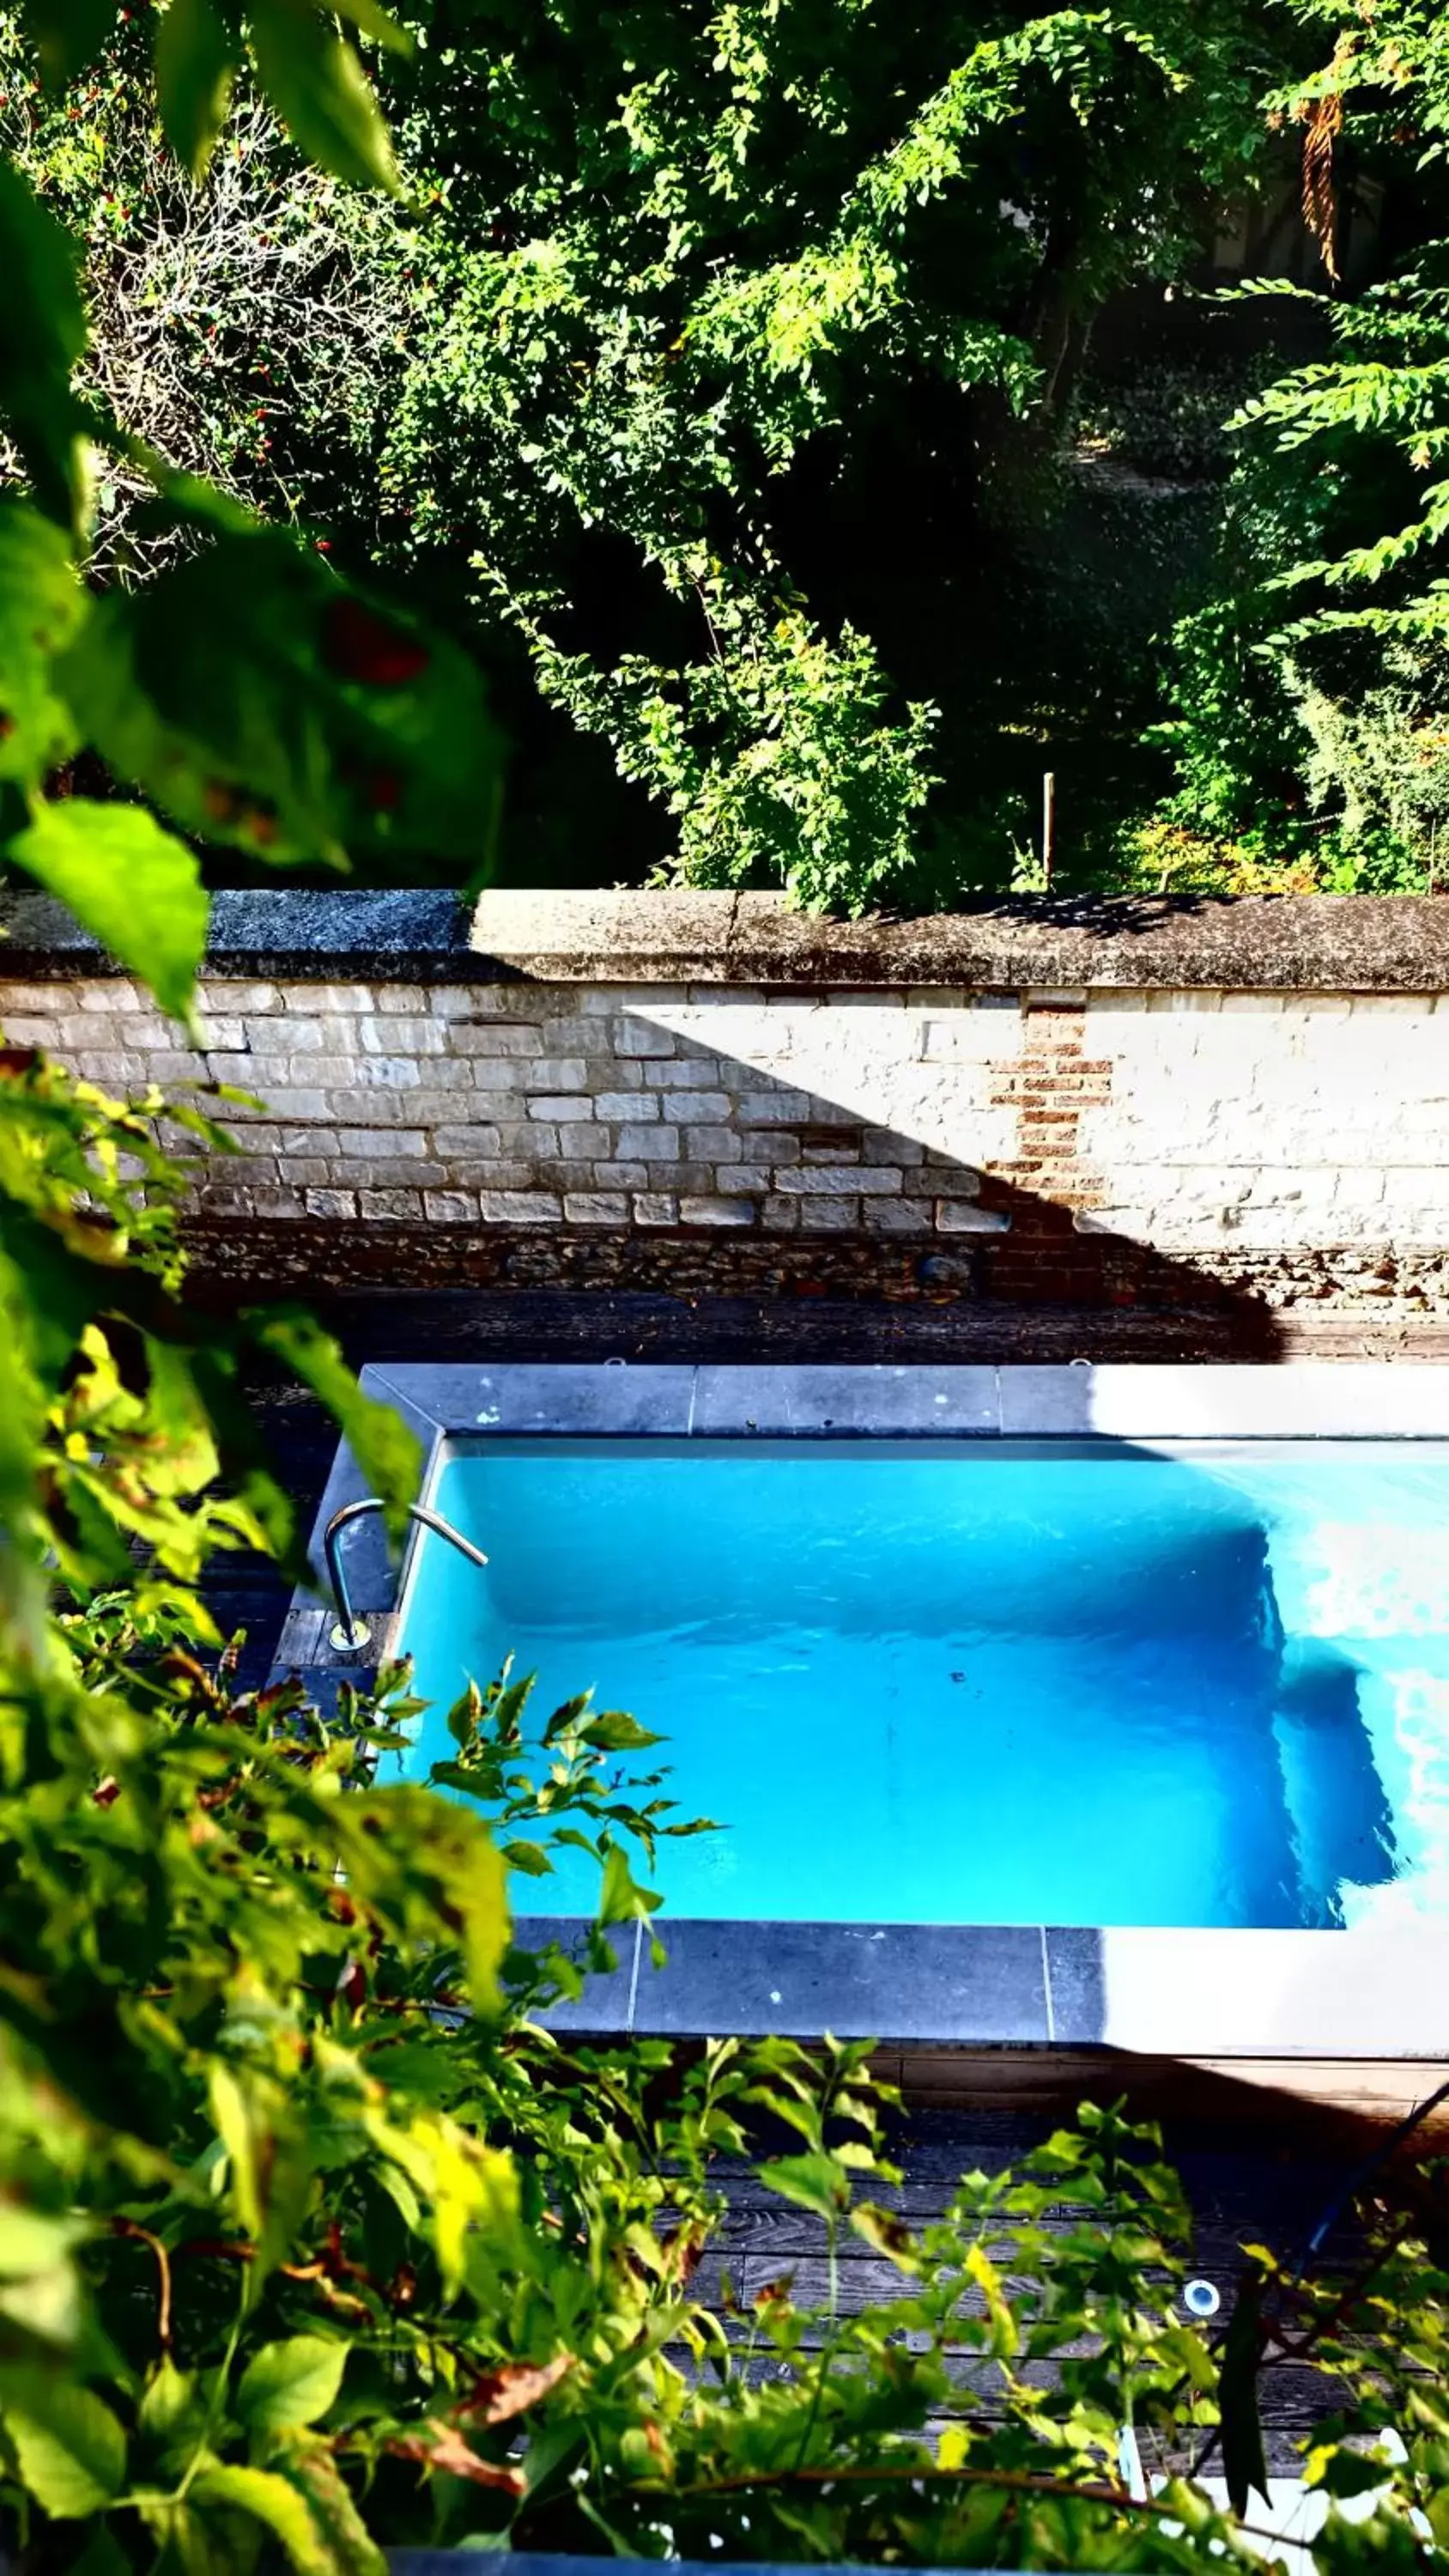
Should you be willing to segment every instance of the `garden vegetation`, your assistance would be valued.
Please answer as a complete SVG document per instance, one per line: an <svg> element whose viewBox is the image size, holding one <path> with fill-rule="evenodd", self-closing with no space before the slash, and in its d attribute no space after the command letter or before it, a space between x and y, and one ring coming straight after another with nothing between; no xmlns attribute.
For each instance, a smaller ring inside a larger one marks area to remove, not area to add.
<svg viewBox="0 0 1449 2576"><path fill-rule="evenodd" d="M1449 765L1442 600L1445 319L1445 44L1434 10L1395 0L1160 0L1132 11L657 4L592 14L510 0L417 0L396 43L368 23L394 139L340 86L321 117L261 38L279 120L212 0L194 0L215 80L200 102L171 92L175 24L146 1L73 51L75 80L42 88L23 19L0 14L0 143L82 245L90 338L76 382L168 464L315 538L359 579L406 570L414 598L483 663L515 747L502 865L521 879L783 885L808 906L929 908L981 889L1041 886L1041 778L1057 778L1054 886L1422 889L1435 883ZM97 490L91 569L115 588L145 583L183 543L134 454L111 450ZM203 187L192 186L156 133L147 64L158 43L164 109L193 167L230 101ZM413 865L457 871L447 836L420 834ZM135 771L108 732L94 744L116 779ZM1259 245L1224 266L1213 245L1232 231Z"/></svg>
<svg viewBox="0 0 1449 2576"><path fill-rule="evenodd" d="M291 1498L257 1441L246 1375L288 1369L331 1411L400 1536L419 1461L410 1434L359 1394L335 1346L299 1311L215 1318L186 1302L177 1158L225 1112L225 1095L112 1101L21 1047L0 1051L0 2548L27 2576L368 2576L385 2546L466 2540L658 2556L1197 2569L1253 2556L1266 2483L1257 2391L1266 2371L1311 2361L1326 2410L1305 2460L1329 2517L1314 2554L1329 2571L1426 2568L1449 2546L1443 2185L1432 2166L1375 2171L1345 2269L1252 2248L1222 2331L1188 2319L1191 2225L1149 2130L1091 2110L1011 2174L964 2179L946 2218L913 2231L894 2204L887 2095L861 2046L582 2047L548 2016L612 1959L611 1935L659 1909L672 1836L711 1828L678 1814L655 1738L586 1698L548 1714L511 1675L469 1692L429 1782L400 1780L394 1760L415 1714L404 1668L319 1708L292 1685L241 1692L203 1577L217 1551L256 1548L302 1570ZM427 556L473 512L481 596L495 597L557 701L718 831L678 853L693 874L767 866L805 898L883 890L927 811L928 713L892 714L891 684L864 630L805 606L765 505L815 438L853 420L849 385L963 384L1029 422L1051 349L1039 231L1059 149L1076 172L1077 241L1126 258L1094 229L1119 148L1150 244L1169 243L1183 155L1216 173L1261 80L1259 29L1228 14L1136 23L1074 14L964 35L945 69L866 10L488 19L451 64L436 38L397 124L403 168L423 167L411 116L432 120L436 239L399 160L351 35L291 0L255 0L247 27L193 0L118 37L95 0L39 0L10 48L0 169L0 406L12 489L0 504L0 836L9 866L46 889L192 1028L206 923L205 871L279 864L480 866L498 799L498 732L457 601L436 596ZM1247 408L1285 473L1326 439L1347 479L1400 452L1402 489L1378 489L1355 552L1327 519L1298 579L1253 601L1284 621L1284 652L1393 651L1384 686L1415 706L1440 617L1433 287L1426 282L1369 359L1356 342ZM398 596L334 560L294 523L382 416L418 522L414 582ZM718 2261L722 2170L754 2156L760 2183L812 2215L827 2259L818 2305L774 2283L743 2312ZM1313 131L1384 91L1431 149L1436 24L1312 20L1338 44L1333 75L1304 74ZM269 343L305 491L248 434L235 385L249 336L283 274L331 317ZM509 1873L545 1876L560 1840L592 1854L598 1918L579 1959L513 1939ZM619 654L567 634L565 562L595 538L616 568ZM880 2253L884 2295L859 2315L836 2297L835 2254L849 2229ZM518 207L470 194L467 139L490 121ZM429 330L393 348L387 225ZM695 660L629 623L676 610L705 625ZM350 0L348 27L400 50L376 0ZM431 445L430 402L457 421L458 452ZM1122 2466L1129 2427L1152 2491Z"/></svg>

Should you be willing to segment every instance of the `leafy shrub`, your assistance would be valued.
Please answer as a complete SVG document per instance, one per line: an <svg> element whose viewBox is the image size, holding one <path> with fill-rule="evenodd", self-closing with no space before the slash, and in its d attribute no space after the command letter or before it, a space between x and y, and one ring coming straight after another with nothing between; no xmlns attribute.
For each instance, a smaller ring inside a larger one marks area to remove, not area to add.
<svg viewBox="0 0 1449 2576"><path fill-rule="evenodd" d="M1441 838L1449 821L1449 659L1440 645L1414 647L1391 640L1383 653L1387 682L1346 705L1303 676L1293 690L1296 708L1311 745L1304 771L1310 806L1332 818L1343 864L1354 872L1354 890L1365 883L1381 891L1434 891Z"/></svg>
<svg viewBox="0 0 1449 2576"><path fill-rule="evenodd" d="M510 1946L497 1834L585 1835L604 1856L591 1963L611 1966L610 1928L649 1902L624 1858L631 1820L600 1765L637 1742L626 1722L573 1702L532 1734L526 1685L469 1694L453 1713L448 1799L423 1786L368 1786L370 1760L396 1751L413 1710L399 1669L325 1721L291 1688L239 1699L185 1645L195 1607L142 1590L61 1622L68 1666L6 1685L0 1741L0 2537L27 2576L56 2568L252 2570L264 2546L304 2576L382 2576L382 2544L420 2540L697 2557L1190 2570L1250 2559L1265 2471L1255 2392L1265 2365L1311 2358L1341 2398L1311 2446L1309 2484L1373 2510L1352 2526L1331 2505L1317 2564L1433 2563L1412 2535L1446 2511L1445 2298L1435 2177L1382 2206L1354 2276L1321 2282L1255 2248L1226 2335L1210 2342L1182 2311L1191 2223L1155 2132L1094 2109L1006 2174L965 2176L941 2219L913 2231L880 2196L893 2180L863 2046L711 2043L682 2068L659 2042L612 2050L548 2035L538 2014L581 1982L572 1961ZM711 2259L725 2205L711 2166L743 2156L762 2115L784 2134L757 2179L818 2222L830 2286L822 2304L774 2280L743 2313ZM885 2257L899 2285L853 2315L838 2304L836 2251L847 2228ZM1234 2511L1212 2502L1195 2475L1219 2447ZM1127 2425L1154 2488L1134 2491L1120 2460Z"/></svg>
<svg viewBox="0 0 1449 2576"><path fill-rule="evenodd" d="M742 16L693 1L584 21L434 0L404 119L410 165L433 180L447 215L406 244L418 298L407 377L389 424L384 465L389 548L442 582L461 553L473 561L479 612L511 623L545 692L665 809L667 872L694 884L784 884L803 902L840 908L946 899L975 878L981 757L1003 725L993 686L1004 655L990 511L1023 459L1050 452L1072 407L1077 355L1092 311L1125 277L1170 273L1185 255L1197 181L1253 155L1263 30L1254 11L1154 7L1125 21L1071 10L1022 18L820 11L808 0Z"/></svg>
<svg viewBox="0 0 1449 2576"><path fill-rule="evenodd" d="M1335 36L1330 62L1275 94L1269 112L1322 138L1342 132L1351 152L1378 154L1401 192L1421 191L1412 263L1356 296L1309 297L1329 338L1330 355L1281 375L1243 401L1229 426L1239 443L1213 597L1174 637L1174 718L1160 733L1178 752L1182 785L1171 814L1215 828L1302 827L1319 816L1317 880L1342 891L1422 888L1435 866L1439 802L1437 734L1449 720L1444 646L1449 488L1441 474L1449 433L1449 301L1438 177L1449 98L1449 51L1442 16L1391 2L1366 19L1343 0L1307 14ZM1309 192L1331 267L1336 162L1329 151ZM1302 291L1264 283L1255 292L1302 297Z"/></svg>
<svg viewBox="0 0 1449 2576"><path fill-rule="evenodd" d="M34 71L19 18L0 11L0 143L81 243L90 344L80 383L173 467L208 479L273 520L353 522L370 515L379 427L404 343L405 289L381 255L392 220L378 202L305 165L252 86L238 102L203 189L178 167L157 129L147 79L148 11L142 11L66 99L48 97ZM136 462L117 455L101 474L89 559L93 576L134 578L165 563L184 540L176 527L157 526L151 480ZM15 450L0 456L0 482L19 477Z"/></svg>
<svg viewBox="0 0 1449 2576"><path fill-rule="evenodd" d="M1317 859L1287 846L1276 857L1252 840L1216 836L1158 816L1126 830L1119 841L1119 860L1127 892L1239 895L1310 893L1318 889L1320 882Z"/></svg>
<svg viewBox="0 0 1449 2576"><path fill-rule="evenodd" d="M1222 479L1231 468L1232 455L1225 425L1239 409L1247 388L1242 367L1158 359L1139 362L1130 373L1087 392L1079 422L1079 436L1088 454L1105 455L1137 474L1195 482Z"/></svg>

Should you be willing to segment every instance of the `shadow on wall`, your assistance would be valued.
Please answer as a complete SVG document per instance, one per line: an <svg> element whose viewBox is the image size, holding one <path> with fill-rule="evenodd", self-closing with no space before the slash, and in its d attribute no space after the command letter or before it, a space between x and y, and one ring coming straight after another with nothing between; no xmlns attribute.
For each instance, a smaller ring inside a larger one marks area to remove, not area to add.
<svg viewBox="0 0 1449 2576"><path fill-rule="evenodd" d="M1000 1356L1050 1356L1131 1342L1173 1357L1276 1358L1282 1345L1272 1310L1238 1278L1226 1240L1222 1265L1159 1253L1093 1217L1105 1194L1081 1147L1083 1114L1108 1097L1113 1067L1087 1055L1086 1013L1070 1006L1010 1013L1020 1052L1006 1040L1007 1013L984 1006L942 1008L937 1060L911 1060L890 1038L908 1027L902 1009L861 996L862 1007L782 1009L779 1000L640 1005L595 1022L609 1061L515 1057L489 1070L504 1082L449 1094L447 1122L413 1145L427 1160L409 1167L395 1126L367 1132L369 1112L384 1096L359 1082L335 1175L324 1215L223 1224L235 1205L234 1167L204 1197L193 1237L202 1268L250 1294L258 1283L394 1290L605 1290L786 1300L811 1297L950 1307L974 1356L993 1356L992 1333L1008 1316L1037 1326L1000 1335ZM310 1147L340 1153L335 1129ZM401 1187L376 1188L385 1161Z"/></svg>
<svg viewBox="0 0 1449 2576"><path fill-rule="evenodd" d="M737 1052L692 1035L693 1006L641 1013L637 1023L646 1117L619 1144L649 1157L651 1125L661 1128L664 1155L679 1158L669 1184L684 1232L703 1226L767 1247L788 1285L812 1269L838 1289L858 1278L863 1294L947 1296L978 1311L1040 1309L1197 1315L1220 1346L1242 1357L1276 1358L1281 1340L1271 1309L1233 1279L1230 1255L1221 1268L1163 1254L1103 1224L1093 1213L1107 1196L1083 1149L1083 1115L1109 1098L1113 1065L1090 1054L1087 1013L1079 1004L954 1008L924 1022L923 1044L941 1050L934 1060L897 1060L890 1046L870 1041L907 1025L900 1009L862 994L857 1003L804 1010L789 1026L789 1057L774 1056L771 1032L783 1023L777 1004L705 1005ZM645 1053L655 1026L673 1051L659 1059ZM1004 1026L1022 1034L1019 1052L999 1038Z"/></svg>

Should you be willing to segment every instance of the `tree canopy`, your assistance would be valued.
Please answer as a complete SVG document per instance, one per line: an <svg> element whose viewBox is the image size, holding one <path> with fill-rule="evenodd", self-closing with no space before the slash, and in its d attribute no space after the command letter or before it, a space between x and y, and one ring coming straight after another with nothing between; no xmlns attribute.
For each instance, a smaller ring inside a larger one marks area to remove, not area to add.
<svg viewBox="0 0 1449 2576"><path fill-rule="evenodd" d="M328 548L327 569L364 584L406 573L414 602L485 668L516 750L502 858L514 876L785 884L806 904L934 906L980 887L1041 882L1035 819L1043 770L1057 771L1060 884L1428 882L1445 779L1438 624L1442 43L1431 11L1282 0L1108 10L661 7L592 15L492 0L426 0L375 58L395 139L377 139L358 69L327 177L302 165L257 90L318 145L268 39L248 69L240 29L223 22L211 110L178 138L193 157L223 137L202 191L168 166L151 121L144 66L155 49L165 106L191 36L146 1L60 98L26 78L27 36L10 20L0 134L42 200L83 233L91 342L76 383L84 400L136 411L100 476L90 578L129 589L187 549L178 467ZM482 874L488 837L394 798L382 832L348 816L351 862ZM1212 246L1256 200L1270 244L1235 289ZM254 866L275 792L249 800L226 782L228 837ZM156 797L155 776L86 714L58 741L90 736L112 775Z"/></svg>

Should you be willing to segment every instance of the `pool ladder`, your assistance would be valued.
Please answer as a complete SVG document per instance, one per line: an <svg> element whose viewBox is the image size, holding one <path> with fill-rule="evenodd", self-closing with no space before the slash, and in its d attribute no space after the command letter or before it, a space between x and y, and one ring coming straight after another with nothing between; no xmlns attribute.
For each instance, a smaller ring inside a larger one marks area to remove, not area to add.
<svg viewBox="0 0 1449 2576"><path fill-rule="evenodd" d="M340 1617L329 1633L329 1643L335 1652L358 1653L371 1641L368 1620L358 1618L353 1610L341 1553L341 1540L346 1528L363 1516L382 1512L385 1507L380 1497L368 1497L342 1506L330 1517L324 1533L323 1550L328 1582ZM406 1508L411 1519L449 1542L472 1563L487 1568L489 1557L433 1509L412 1503Z"/></svg>

